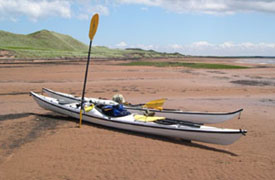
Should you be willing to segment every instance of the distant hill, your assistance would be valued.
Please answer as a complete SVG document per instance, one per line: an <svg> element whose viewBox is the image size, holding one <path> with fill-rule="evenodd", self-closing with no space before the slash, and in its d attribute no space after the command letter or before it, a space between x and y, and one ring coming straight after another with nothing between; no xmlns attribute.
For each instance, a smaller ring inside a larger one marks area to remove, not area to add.
<svg viewBox="0 0 275 180"><path fill-rule="evenodd" d="M45 50L49 49L68 50L86 50L88 46L79 41L67 35L62 34L51 31L46 30L42 30L27 35L15 34L7 32L1 31L0 32L0 47L8 47L13 48L15 47L19 49L36 49L41 50L39 49Z"/></svg>
<svg viewBox="0 0 275 180"><path fill-rule="evenodd" d="M81 42L68 35L61 34L56 32L46 30L42 30L29 34L25 35L21 34L16 34L4 31L0 31L0 58L7 57L14 58L46 58L85 57L87 56L88 46ZM132 49L112 49L105 47L100 46L92 47L92 57L101 58L144 58L179 57L183 57L183 55L176 53L160 53L152 50Z"/></svg>

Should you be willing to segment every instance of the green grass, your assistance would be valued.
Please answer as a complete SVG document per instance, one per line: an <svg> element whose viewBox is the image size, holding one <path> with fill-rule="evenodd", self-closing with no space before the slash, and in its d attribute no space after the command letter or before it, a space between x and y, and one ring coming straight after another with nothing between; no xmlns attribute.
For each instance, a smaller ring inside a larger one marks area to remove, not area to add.
<svg viewBox="0 0 275 180"><path fill-rule="evenodd" d="M67 57L82 57L87 56L88 46L81 42L67 35L62 34L51 31L46 30L42 30L27 35L8 33L10 32L0 31L0 49L9 51L13 54L18 58L33 58L40 57L46 58Z"/></svg>
<svg viewBox="0 0 275 180"><path fill-rule="evenodd" d="M42 30L27 35L19 34L15 34L3 31L0 31L0 47L5 48L20 48L47 49L69 50L75 51L73 50L80 50L87 49L88 46L79 41L78 41L71 37L67 35L62 34L51 31L46 30Z"/></svg>
<svg viewBox="0 0 275 180"><path fill-rule="evenodd" d="M44 58L83 57L87 57L88 45L85 44L75 39L70 36L46 30L42 30L26 35L9 33L11 32L0 31L0 49L9 51L13 55L18 58ZM162 53L151 50L133 49L112 49L102 46L92 47L91 56L93 58L122 58L126 59L155 58L171 58L183 57L183 55L176 53Z"/></svg>
<svg viewBox="0 0 275 180"><path fill-rule="evenodd" d="M242 69L249 68L244 66L239 66L222 64L218 64L200 63L195 63L177 62L160 62L142 61L134 61L136 62L124 63L123 63L119 65L132 66L148 66L165 67L187 67L194 68L211 69Z"/></svg>

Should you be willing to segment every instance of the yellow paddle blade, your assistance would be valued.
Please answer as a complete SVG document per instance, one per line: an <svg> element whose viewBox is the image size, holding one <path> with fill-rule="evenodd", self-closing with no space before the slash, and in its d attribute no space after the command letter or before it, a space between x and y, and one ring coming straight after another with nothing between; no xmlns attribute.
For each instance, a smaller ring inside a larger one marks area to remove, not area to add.
<svg viewBox="0 0 275 180"><path fill-rule="evenodd" d="M149 116L140 115L136 115L134 116L135 120L140 121L147 122L151 122L159 120L165 120L165 117L161 117Z"/></svg>
<svg viewBox="0 0 275 180"><path fill-rule="evenodd" d="M144 108L148 108L162 110L163 108L162 107L166 99L167 98L163 98L161 99L155 100L148 102L144 105L143 106Z"/></svg>
<svg viewBox="0 0 275 180"><path fill-rule="evenodd" d="M99 15L97 14L95 14L92 18L91 20L89 33L89 37L91 41L93 40L94 36L96 33L99 21Z"/></svg>

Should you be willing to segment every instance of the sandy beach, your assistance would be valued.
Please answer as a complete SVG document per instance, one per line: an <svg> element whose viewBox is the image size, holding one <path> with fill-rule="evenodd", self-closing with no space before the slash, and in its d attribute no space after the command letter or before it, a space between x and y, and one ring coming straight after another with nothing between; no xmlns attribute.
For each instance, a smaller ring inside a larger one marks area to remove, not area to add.
<svg viewBox="0 0 275 180"><path fill-rule="evenodd" d="M53 180L128 179L153 179L157 180L204 179L275 179L275 65L241 64L251 67L247 69L218 70L208 69L195 69L183 67L155 67L121 66L119 61L92 61L90 68L87 86L86 97L102 97L110 99L114 94L119 93L123 94L127 101L133 103L141 103L160 98L168 98L165 107L194 111L232 111L243 108L241 119L235 119L213 126L240 129L246 129L249 133L234 144L227 146L216 145L197 142L188 143L180 140L136 133L103 127L88 123L84 123L82 128L77 128L77 120L41 109L29 95L29 91L40 92L43 87L80 96L82 91L85 66L85 62L49 63L40 62L0 64L0 180L28 180L49 179ZM201 59L182 59L185 61L236 64L235 60L229 59Z"/></svg>

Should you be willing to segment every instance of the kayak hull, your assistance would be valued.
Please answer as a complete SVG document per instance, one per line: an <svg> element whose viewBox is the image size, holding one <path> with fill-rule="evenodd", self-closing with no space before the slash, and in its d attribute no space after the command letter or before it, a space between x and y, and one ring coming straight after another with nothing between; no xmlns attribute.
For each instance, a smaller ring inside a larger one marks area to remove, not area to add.
<svg viewBox="0 0 275 180"><path fill-rule="evenodd" d="M232 129L228 129L218 128L206 126L189 126L180 124L166 125L153 122L136 121L134 117L134 114L132 114L122 117L115 118L104 115L98 111L95 107L93 110L88 112L84 112L83 117L83 121L85 121L97 124L104 126L143 133L163 136L170 137L180 138L188 140L197 141L216 144L225 145L231 144L238 140L242 135L247 132L244 130ZM43 108L52 111L78 119L79 119L79 114L80 108L76 105L77 103L66 104L59 103L57 99L37 94L33 92L30 92L37 104Z"/></svg>

